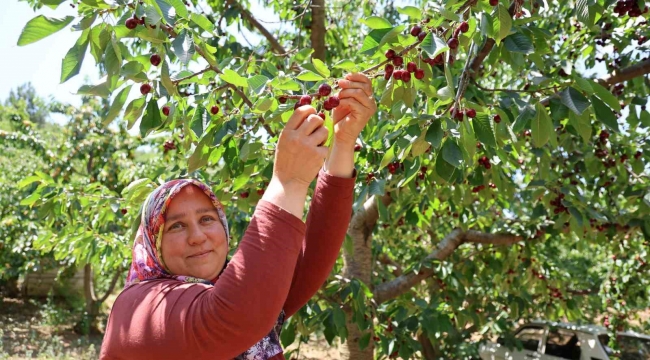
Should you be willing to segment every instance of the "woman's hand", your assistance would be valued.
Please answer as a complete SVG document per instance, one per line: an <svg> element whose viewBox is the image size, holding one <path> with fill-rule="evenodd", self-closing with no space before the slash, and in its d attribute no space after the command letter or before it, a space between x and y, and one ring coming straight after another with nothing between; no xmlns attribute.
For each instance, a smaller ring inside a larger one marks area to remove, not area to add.
<svg viewBox="0 0 650 360"><path fill-rule="evenodd" d="M345 75L345 79L338 80L338 85L342 89L339 93L340 105L333 110L332 116L334 124L334 142L336 146L349 147L353 149L357 138L369 120L377 110L377 106L374 98L371 80L365 74L359 73L354 73Z"/></svg>
<svg viewBox="0 0 650 360"><path fill-rule="evenodd" d="M302 219L308 189L310 184L314 179L321 168L328 153L328 148L321 145L328 139L329 131L323 126L324 120L317 115L315 109L310 106L302 106L295 110L280 135L275 154L273 176L262 198L288 211L297 217Z"/></svg>

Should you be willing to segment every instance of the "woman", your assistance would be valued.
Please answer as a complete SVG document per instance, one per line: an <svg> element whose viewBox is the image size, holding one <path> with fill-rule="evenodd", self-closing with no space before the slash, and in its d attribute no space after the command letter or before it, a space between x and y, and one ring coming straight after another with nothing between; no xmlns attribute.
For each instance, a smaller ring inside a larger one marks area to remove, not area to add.
<svg viewBox="0 0 650 360"><path fill-rule="evenodd" d="M335 262L351 216L355 176L354 149L356 139L376 109L370 80L364 74L350 74L338 81L340 104L333 112L334 138L331 151L320 145L328 138L328 132L312 106L302 106L296 110L281 133L275 154L273 176L231 261L227 263L229 232L223 208L210 189L199 181L188 179L173 180L162 185L149 196L143 205L142 222L134 243L132 263L125 289L116 300L109 318L100 357L106 359L284 359L278 337L284 319L292 315L309 300L327 278ZM308 186L319 172L318 179L306 223L302 221Z"/></svg>

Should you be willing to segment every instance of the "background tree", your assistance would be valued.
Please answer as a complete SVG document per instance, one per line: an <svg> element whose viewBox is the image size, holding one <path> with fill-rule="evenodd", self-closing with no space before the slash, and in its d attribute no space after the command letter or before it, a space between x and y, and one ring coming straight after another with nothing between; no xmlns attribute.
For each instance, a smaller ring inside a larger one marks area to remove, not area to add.
<svg viewBox="0 0 650 360"><path fill-rule="evenodd" d="M410 357L416 352L428 358L459 358L475 355L477 346L469 340L486 339L509 330L516 321L540 317L590 322L599 321L613 331L628 326L648 330L648 322L638 322L639 313L649 306L647 253L650 236L648 177L648 81L647 8L644 1L578 0L574 2L510 1L449 1L401 6L377 1L371 6L361 2L332 3L271 1L268 6L286 26L271 31L251 13L249 4L233 0L200 2L173 0L83 0L71 2L79 14L58 20L38 16L27 24L17 44L26 45L72 24L80 38L62 62L62 82L77 74L88 49L105 77L102 83L80 87L79 93L112 99L109 110L102 114L104 127L115 120L129 128L139 124L140 135L161 134L177 149L172 156L153 148L151 170L122 177L135 182L123 188L96 187L112 200L80 202L67 226L80 228L86 225L78 219L94 218L93 227L104 229L123 228L120 208L136 208L155 182L190 175L209 180L229 210L236 237L242 233L271 173L273 144L297 101L310 102L323 111L328 123L333 94L318 93L319 87L350 71L362 71L372 77L380 110L359 139L357 200L342 258L322 292L286 324L281 340L287 345L321 328L329 342L340 337L345 358ZM102 236L101 251L80 248L75 255L116 267L127 260L131 234ZM255 30L267 40L259 46L242 43L222 29L233 23ZM69 191L82 198L89 193L87 184L77 183ZM66 1L29 1L33 6L57 6ZM54 180L34 179L44 187L54 187Z"/></svg>

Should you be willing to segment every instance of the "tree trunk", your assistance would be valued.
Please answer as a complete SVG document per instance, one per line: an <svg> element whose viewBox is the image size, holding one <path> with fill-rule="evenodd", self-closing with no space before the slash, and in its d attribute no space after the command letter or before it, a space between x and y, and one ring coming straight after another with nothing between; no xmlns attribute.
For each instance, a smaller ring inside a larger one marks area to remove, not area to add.
<svg viewBox="0 0 650 360"><path fill-rule="evenodd" d="M349 225L347 234L351 237L353 245L352 250L352 254L344 249L343 256L344 264L343 273L343 277L348 279L355 278L365 283L366 285L371 286L372 263L372 232L378 218L377 197L373 196L363 204L354 215ZM345 343L340 346L341 359L354 360L372 360L374 353L374 345L372 328L364 332L353 322L351 310L346 310L346 323L348 335ZM370 332L370 340L369 344L365 349L361 350L359 346L359 341L366 332ZM386 204L391 202L390 196L384 196L381 200Z"/></svg>
<svg viewBox="0 0 650 360"><path fill-rule="evenodd" d="M312 57L320 60L325 61L326 55L325 35L326 33L326 17L325 0L312 0L311 5L311 12L312 18L310 39L313 51Z"/></svg>

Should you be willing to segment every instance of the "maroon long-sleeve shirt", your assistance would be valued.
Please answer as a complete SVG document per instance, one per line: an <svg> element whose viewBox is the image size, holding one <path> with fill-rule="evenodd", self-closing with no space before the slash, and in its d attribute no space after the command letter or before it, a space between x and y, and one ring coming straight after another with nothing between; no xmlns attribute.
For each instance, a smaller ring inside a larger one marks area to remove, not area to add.
<svg viewBox="0 0 650 360"><path fill-rule="evenodd" d="M237 250L226 269L213 286L186 283L170 279L151 280L136 284L124 290L113 305L101 350L100 359L231 359L245 351L269 333L283 308L288 318L310 299L327 278L336 260L351 217L355 178L341 178L330 175L321 170L306 222L269 202L260 201ZM272 359L285 359L281 353Z"/></svg>

